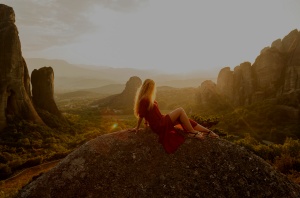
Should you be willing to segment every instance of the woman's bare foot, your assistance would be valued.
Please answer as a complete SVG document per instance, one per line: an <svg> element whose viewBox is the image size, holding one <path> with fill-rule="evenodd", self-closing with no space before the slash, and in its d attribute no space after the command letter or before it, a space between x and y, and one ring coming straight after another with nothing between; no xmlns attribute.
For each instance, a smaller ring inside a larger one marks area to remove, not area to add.
<svg viewBox="0 0 300 198"><path fill-rule="evenodd" d="M210 137L211 138L219 138L219 135L218 135L212 131L211 130L207 132L206 131L206 135Z"/></svg>
<svg viewBox="0 0 300 198"><path fill-rule="evenodd" d="M188 133L188 137L192 138L201 139L199 140L204 140L205 138L205 134L204 136L203 132L196 131L194 132L186 132Z"/></svg>

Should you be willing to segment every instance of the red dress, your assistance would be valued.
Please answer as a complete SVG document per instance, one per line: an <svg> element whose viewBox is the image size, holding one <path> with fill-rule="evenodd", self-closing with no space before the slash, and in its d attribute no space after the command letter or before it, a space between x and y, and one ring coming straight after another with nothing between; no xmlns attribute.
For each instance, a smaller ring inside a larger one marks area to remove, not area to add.
<svg viewBox="0 0 300 198"><path fill-rule="evenodd" d="M140 118L145 118L146 121L148 121L149 125L153 132L154 132L159 135L159 141L163 146L166 152L169 153L174 153L178 148L185 140L185 138L182 134L178 133L174 127L177 123L181 123L178 118L174 124L172 121L169 115L165 115L161 114L160 110L159 110L157 102L155 101L152 109L150 110L147 109L149 105L149 100L143 98L140 102L139 111L138 113ZM196 122L190 119L190 123L194 128L197 124ZM186 132L186 130L182 124L181 125L181 126Z"/></svg>

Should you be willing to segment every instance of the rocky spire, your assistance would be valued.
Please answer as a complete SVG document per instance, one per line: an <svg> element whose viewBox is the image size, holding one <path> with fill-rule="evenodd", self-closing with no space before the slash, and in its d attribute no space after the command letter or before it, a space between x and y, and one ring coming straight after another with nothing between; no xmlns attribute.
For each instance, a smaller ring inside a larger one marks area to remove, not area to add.
<svg viewBox="0 0 300 198"><path fill-rule="evenodd" d="M0 41L1 39L0 48L0 131L6 126L7 119L16 117L32 121L36 123L43 123L43 122L35 110L32 104L30 94L30 78L28 74L28 70L24 58L22 57L21 46L16 25L15 24L15 16L14 12L12 8L3 4L0 4Z"/></svg>
<svg viewBox="0 0 300 198"><path fill-rule="evenodd" d="M59 117L62 117L61 113L58 109L54 100L54 73L52 68L50 67L43 67L39 69L34 69L31 76L32 88L32 96L33 102L36 108L39 108L47 111L50 113Z"/></svg>
<svg viewBox="0 0 300 198"><path fill-rule="evenodd" d="M128 112L133 110L133 107L134 99L137 89L141 86L142 82L142 81L139 77L135 76L131 77L130 78L126 83L125 89L122 92L122 93L111 96L108 97L97 101L93 104L98 104L99 106L103 106L115 109L120 109L124 110Z"/></svg>

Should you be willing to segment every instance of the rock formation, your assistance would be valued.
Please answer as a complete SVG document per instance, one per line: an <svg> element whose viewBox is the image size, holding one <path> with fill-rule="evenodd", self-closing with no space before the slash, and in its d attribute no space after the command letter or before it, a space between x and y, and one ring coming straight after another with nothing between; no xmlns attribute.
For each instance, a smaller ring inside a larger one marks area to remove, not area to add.
<svg viewBox="0 0 300 198"><path fill-rule="evenodd" d="M233 93L237 93L236 97L233 97L233 101L235 105L250 104L252 101L251 94L252 94L254 87L254 81L252 73L251 63L249 62L245 62L234 68L233 83L234 81L233 88Z"/></svg>
<svg viewBox="0 0 300 198"><path fill-rule="evenodd" d="M32 97L35 107L48 111L50 113L59 117L63 117L61 113L58 109L54 100L54 73L52 68L50 67L44 67L37 70L33 70L31 77L32 87Z"/></svg>
<svg viewBox="0 0 300 198"><path fill-rule="evenodd" d="M7 123L7 119L16 117L32 121L36 123L43 123L43 122L35 110L32 104L30 96L30 79L27 67L23 57L22 58L21 46L16 25L15 24L15 15L13 10L11 7L1 4L0 5L0 38L1 42L0 47L0 131L5 127Z"/></svg>
<svg viewBox="0 0 300 198"><path fill-rule="evenodd" d="M234 68L232 72L229 67L223 68L219 73L217 81L217 92L234 105L244 105L272 98L276 98L288 94L297 95L299 102L300 100L300 33L298 30L294 30L282 39L278 39L273 42L271 46L263 49L252 65L248 62L246 62Z"/></svg>
<svg viewBox="0 0 300 198"><path fill-rule="evenodd" d="M121 131L97 137L86 143L69 155L54 168L41 176L22 189L17 197L29 197L33 198L46 197L66 198L71 197L171 197L250 197L297 198L300 193L300 186L288 180L286 176L276 171L267 163L260 158L243 148L221 139L208 139L201 141L194 139L188 139L174 154L168 155L157 141L157 136L151 131L140 131L136 134L129 131Z"/></svg>
<svg viewBox="0 0 300 198"><path fill-rule="evenodd" d="M125 88L122 93L111 96L108 97L95 102L95 104L99 104L97 105L102 106L108 107L112 109L120 109L124 110L124 109L133 111L132 110L133 108L134 99L137 89L141 86L142 82L142 81L139 77L135 76L132 76L126 83L126 84Z"/></svg>
<svg viewBox="0 0 300 198"><path fill-rule="evenodd" d="M41 67L43 68L33 70L32 75L31 73L32 93L32 97L33 103L38 113L42 119L48 126L53 127L57 127L62 123L66 123L66 120L58 109L54 99L54 73L52 68L50 67ZM54 116L60 120L59 122L53 120L53 117L52 119L50 118Z"/></svg>
<svg viewBox="0 0 300 198"><path fill-rule="evenodd" d="M222 69L221 70L218 75L217 82L217 89L218 93L224 96L229 100L232 100L233 98L233 73L230 69L230 67L226 67Z"/></svg>
<svg viewBox="0 0 300 198"><path fill-rule="evenodd" d="M215 97L217 93L216 84L210 80L205 80L207 81L202 82L200 87L199 88L197 92L197 98L198 98L201 105L205 105L209 103Z"/></svg>

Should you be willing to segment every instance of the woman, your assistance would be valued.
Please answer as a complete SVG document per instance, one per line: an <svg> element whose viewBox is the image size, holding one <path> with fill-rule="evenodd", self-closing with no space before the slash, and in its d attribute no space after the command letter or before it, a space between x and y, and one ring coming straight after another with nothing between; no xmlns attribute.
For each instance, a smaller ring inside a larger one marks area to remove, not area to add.
<svg viewBox="0 0 300 198"><path fill-rule="evenodd" d="M188 117L183 108L178 108L166 115L162 115L155 100L156 94L156 89L155 82L150 79L146 79L142 85L137 91L135 99L134 109L134 113L138 120L137 126L133 129L137 132L138 131L143 119L145 119L145 125L149 125L153 132L157 133L159 136L159 141L163 146L167 153L171 153L175 152L180 145L184 142L184 136L175 130L175 125L180 124L184 130L188 137L196 138L201 140L205 138L205 136L209 136L213 138L217 138L219 136L213 132L190 119Z"/></svg>

